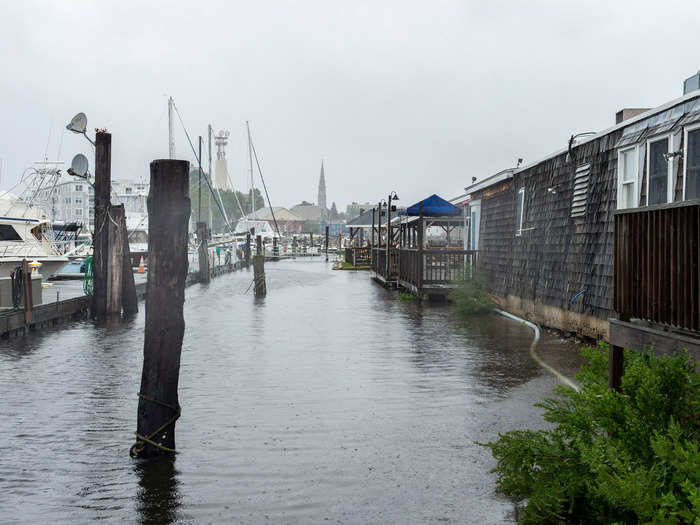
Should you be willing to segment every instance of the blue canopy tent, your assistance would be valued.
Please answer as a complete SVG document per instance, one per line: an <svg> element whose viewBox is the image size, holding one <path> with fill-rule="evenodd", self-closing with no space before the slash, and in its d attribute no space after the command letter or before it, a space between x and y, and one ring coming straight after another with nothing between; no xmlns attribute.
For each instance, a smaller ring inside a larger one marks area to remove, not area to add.
<svg viewBox="0 0 700 525"><path fill-rule="evenodd" d="M420 206L422 202L422 212L424 217L436 217L459 216L463 213L462 208L455 206L449 202L435 194L433 194L425 199L409 207L405 211L405 215L412 216L420 216Z"/></svg>

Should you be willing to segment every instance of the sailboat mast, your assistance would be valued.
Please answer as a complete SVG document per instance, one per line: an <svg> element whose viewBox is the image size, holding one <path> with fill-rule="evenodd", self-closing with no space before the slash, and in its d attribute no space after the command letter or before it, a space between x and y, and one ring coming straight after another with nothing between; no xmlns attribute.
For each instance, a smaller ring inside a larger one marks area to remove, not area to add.
<svg viewBox="0 0 700 525"><path fill-rule="evenodd" d="M254 184L253 173L252 142L250 132L249 121L246 121L246 125L248 138L249 162L250 178L251 204L251 214L253 214L255 210L255 201Z"/></svg>
<svg viewBox="0 0 700 525"><path fill-rule="evenodd" d="M168 115L169 137L169 158L174 160L175 156L174 128L173 109L174 101L172 97L169 97L168 102Z"/></svg>
<svg viewBox="0 0 700 525"><path fill-rule="evenodd" d="M210 124L208 127L208 177L210 185L214 184L212 176L212 158L211 160L212 152L212 129ZM210 231L212 230L213 218L212 214L211 201L211 197L210 192L207 192L207 199L209 214L209 227Z"/></svg>

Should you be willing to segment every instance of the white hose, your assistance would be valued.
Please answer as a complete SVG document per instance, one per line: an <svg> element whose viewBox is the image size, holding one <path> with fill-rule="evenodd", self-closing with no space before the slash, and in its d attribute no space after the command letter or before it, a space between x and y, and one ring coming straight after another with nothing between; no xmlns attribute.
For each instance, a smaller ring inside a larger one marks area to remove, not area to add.
<svg viewBox="0 0 700 525"><path fill-rule="evenodd" d="M526 325L534 331L534 337L530 347L530 355L540 366L555 376L561 382L577 391L580 390L579 386L567 377L542 360L535 351L536 346L540 338L540 331L537 325L531 322L499 309L495 309L495 312L506 317Z"/></svg>

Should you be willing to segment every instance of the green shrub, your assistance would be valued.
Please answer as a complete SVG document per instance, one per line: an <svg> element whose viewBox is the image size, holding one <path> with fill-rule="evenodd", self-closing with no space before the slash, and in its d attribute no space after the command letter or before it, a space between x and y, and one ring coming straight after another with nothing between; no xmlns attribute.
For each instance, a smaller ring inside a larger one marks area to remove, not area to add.
<svg viewBox="0 0 700 525"><path fill-rule="evenodd" d="M462 315L470 315L486 313L493 310L494 306L488 295L486 285L484 279L479 273L469 267L465 272L466 277L450 293L448 297L453 304L457 312Z"/></svg>
<svg viewBox="0 0 700 525"><path fill-rule="evenodd" d="M399 292L397 298L398 300L403 301L412 301L418 299L412 294L403 292Z"/></svg>
<svg viewBox="0 0 700 525"><path fill-rule="evenodd" d="M487 444L497 461L497 488L507 495L526 501L523 523L601 523L700 524L700 383L694 363L687 353L673 357L625 351L625 371L622 381L623 394L607 389L608 348L605 344L581 350L588 361L577 377L582 386L580 393L568 387L556 387L561 397L546 399L537 405L545 409L544 417L553 426L543 431L517 430L500 434L498 440Z"/></svg>

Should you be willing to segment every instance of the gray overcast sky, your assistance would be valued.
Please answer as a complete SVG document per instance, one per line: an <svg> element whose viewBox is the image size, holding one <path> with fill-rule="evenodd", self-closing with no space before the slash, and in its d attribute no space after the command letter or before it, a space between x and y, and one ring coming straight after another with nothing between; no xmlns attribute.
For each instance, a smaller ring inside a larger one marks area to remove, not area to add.
<svg viewBox="0 0 700 525"><path fill-rule="evenodd" d="M615 111L624 106L655 106L682 95L682 81L700 68L699 2L582 2L335 1L241 2L17 1L3 0L0 9L0 77L2 189L11 188L25 167L44 156L50 131L48 157L69 161L77 151L93 156L86 141L63 130L66 123L78 110L88 113L89 128L102 127L113 133L113 178L147 178L149 161L167 156L167 94L173 96L192 137L206 134L206 124L231 131L228 166L235 184L246 189L245 119L249 119L273 204L290 206L304 199L315 202L321 157L325 158L328 198L342 209L351 201L376 200L395 189L407 205L432 192L455 197L473 176L483 177L514 164L518 156L530 161L563 147L570 133L604 129L613 123ZM194 159L179 125L175 145L178 158Z"/></svg>

